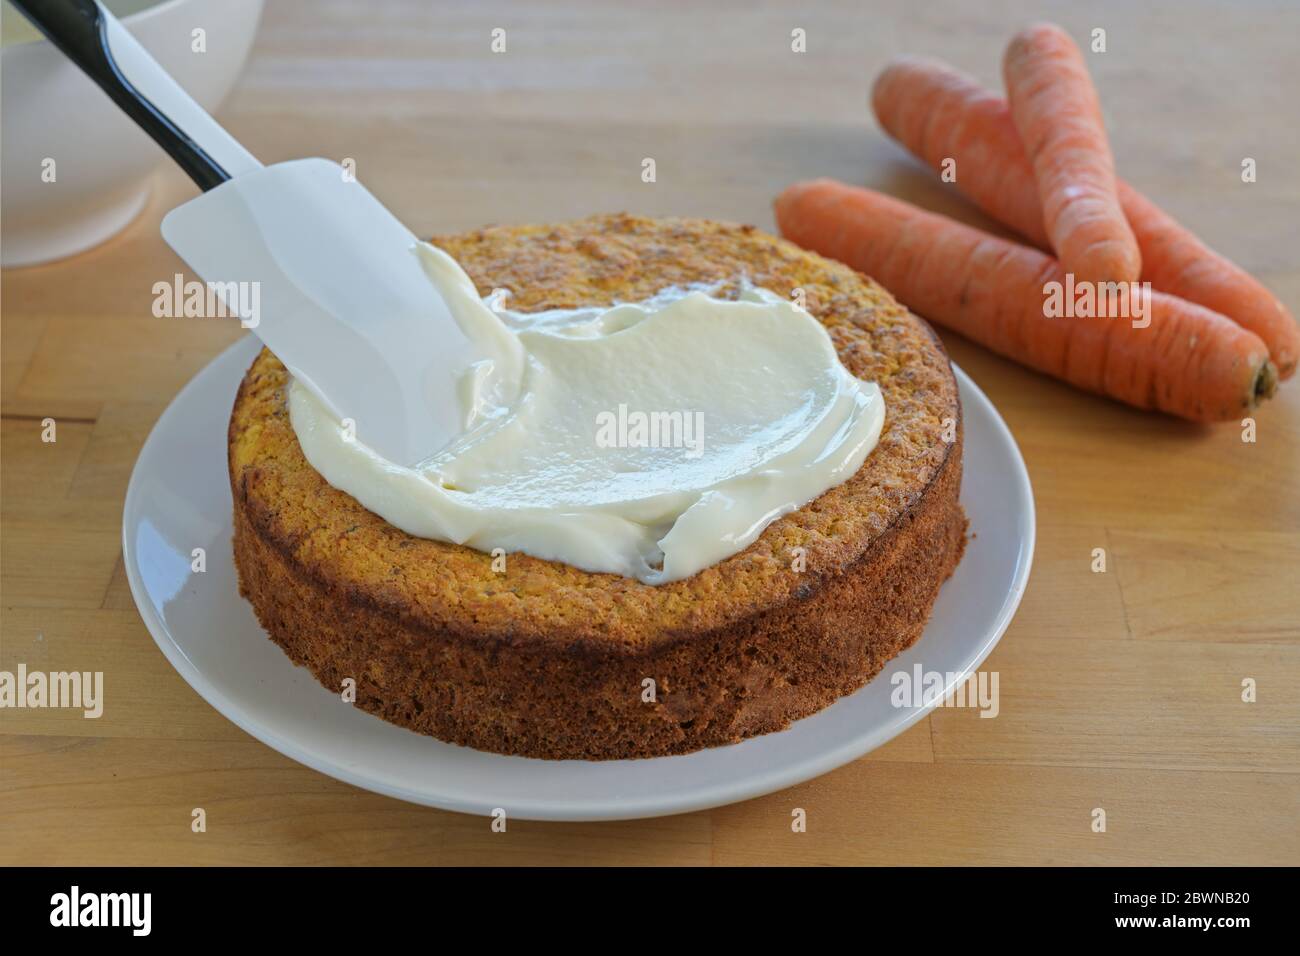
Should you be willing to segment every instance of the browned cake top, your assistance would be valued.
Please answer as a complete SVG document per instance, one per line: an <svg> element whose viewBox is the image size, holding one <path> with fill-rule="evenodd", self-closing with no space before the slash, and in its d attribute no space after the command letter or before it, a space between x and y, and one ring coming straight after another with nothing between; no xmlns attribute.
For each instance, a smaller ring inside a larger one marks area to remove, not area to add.
<svg viewBox="0 0 1300 956"><path fill-rule="evenodd" d="M360 602L416 624L508 640L544 640L608 650L707 632L785 602L802 598L867 554L873 543L918 502L951 449L942 439L946 419L959 417L956 387L946 356L932 331L869 279L753 228L687 219L652 219L613 214L556 225L497 227L431 240L459 261L484 295L495 287L511 290L510 307L524 312L644 299L669 286L724 281L722 295L734 295L741 277L784 296L802 288L808 310L826 326L845 366L858 377L879 383L888 411L880 442L854 477L768 527L749 548L690 578L657 586L518 554L508 555L506 574L493 572L491 556L465 547L413 537L395 528L322 480L305 460L289 420L286 403L287 371L264 349L245 376L230 422L230 457L233 478L255 527L305 573L333 589L341 600ZM791 570L795 548L803 548L805 571Z"/></svg>

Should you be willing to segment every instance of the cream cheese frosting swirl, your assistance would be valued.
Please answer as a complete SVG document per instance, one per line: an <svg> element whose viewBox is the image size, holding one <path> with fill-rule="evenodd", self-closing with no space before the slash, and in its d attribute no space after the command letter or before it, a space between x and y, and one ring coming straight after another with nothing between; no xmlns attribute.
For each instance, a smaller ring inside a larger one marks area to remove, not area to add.
<svg viewBox="0 0 1300 956"><path fill-rule="evenodd" d="M595 572L610 572L655 585L687 577L747 547L774 519L803 505L855 473L877 442L886 416L880 389L849 374L821 323L786 299L762 288L744 287L735 300L716 297L707 289L668 289L644 302L534 313L511 312L503 291L482 299L454 258L423 243L416 250L459 325L493 356L465 372L461 385L464 432L411 468L388 461L365 445L365 422L347 428L306 388L292 382L289 391L290 418L308 462L330 483L391 524L412 535L466 545L482 551L521 552Z"/></svg>

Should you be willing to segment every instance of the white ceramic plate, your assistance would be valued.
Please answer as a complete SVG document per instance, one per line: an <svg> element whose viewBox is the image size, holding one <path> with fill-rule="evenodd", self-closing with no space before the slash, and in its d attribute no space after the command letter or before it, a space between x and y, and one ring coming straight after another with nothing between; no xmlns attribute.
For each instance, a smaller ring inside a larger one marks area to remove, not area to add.
<svg viewBox="0 0 1300 956"><path fill-rule="evenodd" d="M227 420L238 384L259 345L250 335L216 358L182 390L159 420L140 453L126 496L123 533L125 563L134 600L159 647L187 682L215 708L247 732L300 763L360 787L416 803L481 815L502 807L510 818L553 820L625 819L685 812L743 800L791 786L850 762L889 740L920 719L931 707L897 708L891 702L890 674L921 664L924 670L966 676L980 665L1004 632L1022 596L1031 569L1035 524L1031 486L1015 441L991 403L962 371L956 370L965 415L965 467L962 497L974 535L954 576L943 587L924 636L865 688L782 732L684 756L615 762L547 761L496 755L451 745L391 725L343 702L288 659L260 628L249 605L237 594L231 547L232 521L226 459ZM206 549L206 572L190 571L195 548Z"/></svg>

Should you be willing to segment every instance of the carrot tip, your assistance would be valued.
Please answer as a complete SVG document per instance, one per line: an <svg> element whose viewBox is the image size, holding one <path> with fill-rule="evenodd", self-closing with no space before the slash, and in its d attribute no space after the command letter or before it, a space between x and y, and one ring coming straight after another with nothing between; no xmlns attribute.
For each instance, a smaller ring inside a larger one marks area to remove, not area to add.
<svg viewBox="0 0 1300 956"><path fill-rule="evenodd" d="M1249 407L1253 409L1259 405L1264 400L1272 398L1276 391L1279 379L1277 369L1271 361L1265 361L1261 366L1255 378L1254 385L1252 389Z"/></svg>

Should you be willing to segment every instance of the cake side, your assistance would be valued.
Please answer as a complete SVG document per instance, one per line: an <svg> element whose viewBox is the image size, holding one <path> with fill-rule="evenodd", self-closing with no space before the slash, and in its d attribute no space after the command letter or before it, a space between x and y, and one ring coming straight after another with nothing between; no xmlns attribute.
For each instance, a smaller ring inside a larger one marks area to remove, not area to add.
<svg viewBox="0 0 1300 956"><path fill-rule="evenodd" d="M257 516L247 508L236 508L234 545L242 595L251 601L261 624L294 662L307 667L325 687L339 692L348 677L356 680L357 706L390 722L451 742L498 753L556 759L620 759L685 753L783 729L859 688L920 637L939 589L961 558L967 523L957 499L961 473L960 455L953 455L914 509L871 546L854 567L808 596L742 622L656 644L610 645L603 654L558 655L549 644L515 639L507 632L487 638L473 629L429 628L375 608L344 587L321 584L257 531ZM654 680L654 701L645 700L645 678Z"/></svg>

